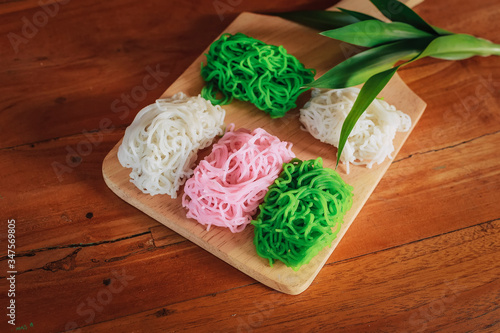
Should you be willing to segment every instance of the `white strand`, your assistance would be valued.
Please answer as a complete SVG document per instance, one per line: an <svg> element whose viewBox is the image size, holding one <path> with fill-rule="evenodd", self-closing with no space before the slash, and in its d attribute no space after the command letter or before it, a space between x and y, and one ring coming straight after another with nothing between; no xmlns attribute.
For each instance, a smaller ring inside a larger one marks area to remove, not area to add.
<svg viewBox="0 0 500 333"><path fill-rule="evenodd" d="M178 93L171 98L157 100L154 104L145 107L139 112L130 126L126 129L123 141L118 150L118 158L122 166L133 169L130 175L131 180L141 191L152 195L161 194L168 194L173 198L177 198L177 191L193 173L192 167L197 158L197 151L210 145L215 137L223 134L223 123L226 112L219 106L215 106L200 96L194 97L189 97L182 93Z"/></svg>
<svg viewBox="0 0 500 333"><path fill-rule="evenodd" d="M349 163L356 165L365 165L370 169L375 163L380 164L388 157L392 159L391 155L394 150L393 142L396 132L407 132L411 127L411 117L382 100L375 99L359 119L349 136L341 156L341 160L346 166L347 173L349 173ZM342 126L359 93L360 89L354 88L325 90L319 89L314 89L311 98L300 111L300 120L306 129L314 137L321 141L338 147Z"/></svg>

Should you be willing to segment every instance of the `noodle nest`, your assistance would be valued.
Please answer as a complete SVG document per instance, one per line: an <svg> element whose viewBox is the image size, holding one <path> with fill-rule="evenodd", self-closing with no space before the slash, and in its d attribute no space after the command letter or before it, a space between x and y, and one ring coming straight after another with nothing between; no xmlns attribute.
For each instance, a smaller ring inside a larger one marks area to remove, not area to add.
<svg viewBox="0 0 500 333"><path fill-rule="evenodd" d="M375 163L380 164L388 157L392 158L391 154L394 150L393 140L397 132L407 132L411 127L411 117L381 99L375 99L360 117L351 132L346 142L340 159L346 166L346 172L349 173L349 163L356 165L365 165L370 169ZM312 136L321 141L338 147L343 123L353 106L359 93L359 88L353 87L351 88L326 90L316 89L312 90L312 98L300 111L300 120L306 129Z"/></svg>
<svg viewBox="0 0 500 333"><path fill-rule="evenodd" d="M133 169L130 175L131 181L144 193L155 194L168 194L173 198L177 198L177 192L179 188L193 172L192 167L197 158L197 151L210 145L214 138L218 135L222 135L225 112L220 106L214 106L208 101L199 96L195 97L189 97L182 93L178 93L171 98L158 100L140 111L130 126L126 129L123 141L118 150L118 158L122 166Z"/></svg>
<svg viewBox="0 0 500 333"><path fill-rule="evenodd" d="M207 84L202 90L201 95L211 101L214 105L219 104L223 105L231 102L233 98L253 103L257 108L266 112L273 118L283 117L287 111L295 107L298 96L309 88L303 88L304 85L313 81L315 73L314 69L307 69L293 56L287 53L286 49L282 46L269 45L259 40L240 33L233 35L226 33L212 44L208 53L206 66L202 65L201 74ZM224 96L219 100L216 96L218 91Z"/></svg>
<svg viewBox="0 0 500 333"><path fill-rule="evenodd" d="M324 167L321 157L314 160L302 161L296 158L283 166L284 170L269 189L263 203L259 206L260 212L256 220L251 221L255 228L254 242L258 255L269 260L271 267L276 259L281 261L286 265L297 271L302 265L306 264L326 246L330 246L340 230L344 215L350 208L352 204L352 187L346 184L334 170Z"/></svg>
<svg viewBox="0 0 500 333"><path fill-rule="evenodd" d="M185 184L182 205L188 209L187 217L195 219L201 224L206 225L208 231L211 225L228 228L234 233L242 231L249 224L259 205L267 192L268 188L278 176L282 169L282 164L288 162L295 156L291 149L291 143L281 141L261 128L258 128L251 132L245 129L240 129L236 131L229 131L213 146L212 151L196 168L193 175Z"/></svg>

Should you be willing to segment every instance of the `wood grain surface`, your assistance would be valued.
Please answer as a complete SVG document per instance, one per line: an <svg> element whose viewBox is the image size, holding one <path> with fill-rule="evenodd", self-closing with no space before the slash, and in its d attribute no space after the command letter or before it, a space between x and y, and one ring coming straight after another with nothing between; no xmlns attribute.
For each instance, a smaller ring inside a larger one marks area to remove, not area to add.
<svg viewBox="0 0 500 333"><path fill-rule="evenodd" d="M399 75L428 105L422 118L331 257L307 291L295 297L275 292L191 243L117 197L106 186L101 173L102 160L123 135L124 129L142 107L152 102L165 91L241 11L264 13L302 9L318 9L333 6L333 1L210 1L194 4L178 1L61 1L58 13L15 51L7 36L11 32L23 37L23 25L41 10L38 0L0 1L0 56L0 168L4 173L0 185L1 230L0 235L0 303L5 310L7 302L7 219L16 219L16 306L16 326L35 332L59 332L75 328L88 332L234 331L365 332L497 332L500 328L499 200L500 180L498 145L500 137L500 57L475 58L454 62L426 58L403 69ZM444 0L423 2L414 9L429 22L447 30L471 34L498 42L500 9L496 0ZM144 97L126 100L157 65L162 75ZM15 331L2 313L1 332ZM56 174L54 162L68 167ZM215 5L228 4L218 12Z"/></svg>
<svg viewBox="0 0 500 333"><path fill-rule="evenodd" d="M346 183L354 187L352 208L346 214L341 228L331 246L325 248L306 265L295 271L280 262L270 267L268 261L258 256L253 242L254 232L252 227L247 227L243 232L234 234L225 228L214 227L209 231L194 220L186 218L186 211L182 206L182 188L176 200L166 195L152 196L141 192L130 180L129 174L131 170L121 166L117 156L120 141L111 151L103 162L103 176L110 189L127 202L231 265L271 288L293 295L301 293L310 285L351 225L391 163L390 158L370 169L363 166L350 166L350 173L346 175L346 166L338 167L339 173ZM224 32L233 34L241 32L272 45L283 45L288 52L298 58L308 68L316 68L317 78L327 71L333 59L341 59L345 57L341 50L340 42L320 36L316 31L277 17L247 13L243 13L234 20ZM308 133L301 130L298 108L287 113L286 117L274 120L249 103L235 102L225 106L225 124L234 124L236 128L263 128L280 139L293 144L293 150L300 160L310 160L321 156L325 167L336 168L336 150L330 145L319 142ZM412 120L412 128L407 132L398 134L394 141L396 155L421 117L425 108L425 103L408 88L400 78L396 75L380 94L389 103L408 114ZM193 63L167 90L163 95L169 98L180 91L194 97L200 93L204 83L200 75L200 63L207 61L203 53ZM350 0L344 0L339 6L352 8ZM324 54L321 49L338 49L337 53ZM303 100L311 94L304 94L297 105L304 105ZM360 11L370 12L370 7L364 9L361 5Z"/></svg>

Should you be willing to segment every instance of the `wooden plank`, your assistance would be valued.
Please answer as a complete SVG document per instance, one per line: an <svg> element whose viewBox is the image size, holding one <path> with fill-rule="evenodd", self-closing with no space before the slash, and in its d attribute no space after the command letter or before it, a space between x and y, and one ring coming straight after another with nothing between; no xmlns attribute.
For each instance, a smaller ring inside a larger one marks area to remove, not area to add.
<svg viewBox="0 0 500 333"><path fill-rule="evenodd" d="M490 152L495 151L500 139L500 133L483 136L456 146L448 147L435 151L429 151L404 158L394 163L381 181L342 241L330 259L332 261L364 255L367 247L373 249L387 249L398 245L396 239L416 240L428 238L432 235L445 234L447 230L456 230L499 218L497 204L500 187L500 171L498 167L498 156ZM464 156L468 156L465 164Z"/></svg>
<svg viewBox="0 0 500 333"><path fill-rule="evenodd" d="M399 332L437 331L462 332L479 329L497 329L500 310L496 304L500 295L500 282L498 275L500 264L498 239L500 230L500 222L497 220L402 246L344 261L326 265L308 292L297 296L284 295L256 285L230 290L213 297L209 295L195 299L177 303L165 302L165 305L125 317L84 327L81 332L107 332L111 330L144 331L174 331L181 328L188 331L215 331L262 332L282 331L309 332L312 328L324 331L347 332L376 332L380 331Z"/></svg>
<svg viewBox="0 0 500 333"><path fill-rule="evenodd" d="M16 258L19 269L16 289L17 323L33 321L40 332L59 332L67 330L74 323L80 327L132 314L139 309L147 309L160 306L166 302L178 302L254 283L250 278L209 254L190 242L183 242L179 244L156 246L151 233L114 242L72 248L64 247L36 252L28 256L20 256ZM117 275L130 277L123 288ZM0 288L7 287L5 273L1 274ZM213 272L215 279L207 279L205 272ZM57 321L46 313L57 314ZM41 300L47 300L42 308L40 305ZM134 306L123 306L123 304L134 304ZM92 299L97 305L94 309Z"/></svg>
<svg viewBox="0 0 500 333"><path fill-rule="evenodd" d="M380 19L387 20L387 19L371 2L364 0L342 0L337 3L333 6L328 9L330 10L334 10L338 7L351 10L358 11L368 14L372 16ZM411 8L416 6L425 0L399 0L407 6ZM392 13L386 13L390 15Z"/></svg>
<svg viewBox="0 0 500 333"><path fill-rule="evenodd" d="M400 152L403 156L452 146L475 138L481 135L500 131L500 94L500 76L497 74L500 68L500 57L491 57L483 59L477 57L459 62L439 61L424 59L413 68L401 72L401 77L410 81L413 88L418 94L424 98L432 112L426 112L415 129L411 138L406 143ZM414 74L406 75L410 72Z"/></svg>
<svg viewBox="0 0 500 333"><path fill-rule="evenodd" d="M117 130L112 133L102 134L99 141L95 136L96 144L91 144L88 138L83 135L0 151L0 169L5 171L0 192L0 205L5 211L6 218L13 218L17 220L16 234L19 240L16 245L16 252L21 253L44 248L63 246L71 244L90 244L119 239L148 231L152 227L157 226L157 222L120 200L106 187L101 173L102 161L109 150L123 134L123 130ZM79 147L89 147L93 147L83 155L78 155ZM63 170L58 176L53 167L54 162ZM7 248L0 249L1 256L7 252ZM5 241L7 234L0 235L1 241Z"/></svg>
<svg viewBox="0 0 500 333"><path fill-rule="evenodd" d="M2 20L0 27L0 73L1 77L0 92L0 124L16 124L16 126L2 126L0 132L0 148L17 146L98 129L100 120L104 117L110 118L116 126L129 124L140 109L155 100L192 62L217 35L242 11L275 12L284 10L323 9L332 2L327 0L271 1L236 1L229 3L225 0L199 2L195 9L190 2L151 1L146 4L132 0L89 0L82 4L75 1L33 0L0 3L0 13ZM156 72L157 66L162 73L169 73L150 85L146 95L132 95L133 89L144 88L143 79L150 75L148 68ZM46 23L28 30L26 21L33 23L33 17L43 20L44 11L40 4L61 3L56 13L49 15ZM18 45L10 43L9 34L15 34L22 42Z"/></svg>
<svg viewBox="0 0 500 333"><path fill-rule="evenodd" d="M351 167L351 174L347 175L341 171L344 180L354 187L354 205L345 217L345 223L331 247L324 250L307 265L295 272L280 263L271 268L266 261L256 255L253 243L253 231L251 227L239 234L232 234L223 228L214 228L209 232L195 221L186 219L180 198L173 200L166 196L151 196L140 192L129 180L129 170L121 167L116 156L118 144L106 158L103 164L103 174L107 184L121 198L208 251L261 282L271 287L290 294L297 294L305 290L310 284L341 239L391 163L389 159L379 166L369 169L362 167ZM278 18L245 13L238 17L225 31L231 33L242 32L271 44L282 45L305 64L306 68L315 68L320 76L332 65L332 58L341 61L344 56L341 52L326 55L318 50L332 48L339 45L338 41L323 38L311 29ZM298 119L298 110L291 111L283 118L271 121L267 115L249 104L237 101L226 106L226 124L235 123L237 128L244 127L252 129L258 127L265 128L268 132L294 144L294 151L300 159L307 160L322 156L326 167L335 167L336 151L330 145L322 144L307 133L300 130L301 125ZM410 115L414 127L425 109L425 103L420 99L396 76L381 94L389 102ZM192 95L198 95L204 83L199 73L199 65L204 59L204 54L200 56L162 96L171 96L180 91ZM395 155L408 136L410 133L398 134L395 140ZM304 93L297 105L303 105L306 97ZM284 280L284 276L294 275L294 279Z"/></svg>
<svg viewBox="0 0 500 333"><path fill-rule="evenodd" d="M324 9L331 1L287 1L283 0L268 2L243 1L238 4L217 1L201 2L194 11L189 3L176 3L174 10L170 4L159 0L148 6L136 1L113 0L109 1L88 0L85 5L59 0L25 0L0 3L0 14L2 18L0 48L0 71L4 84L0 85L0 94L5 97L0 102L0 123L17 123L16 128L4 127L0 133L0 148L22 145L97 129L104 112L117 125L127 125L141 108L154 101L182 72L219 33L242 11L277 12L285 10ZM155 70L157 65L163 74L169 72L146 96L136 99L130 97L134 88L143 86L143 78L149 75L147 68ZM47 5L53 13L43 27L34 26L36 33L22 35L26 20L32 23L34 15L43 11L41 4ZM8 34L16 34L23 42L14 47L8 38ZM125 107L129 111L127 115L116 111ZM128 94L130 102L123 99ZM121 15L105 15L117 12ZM71 30L71 35L62 32Z"/></svg>

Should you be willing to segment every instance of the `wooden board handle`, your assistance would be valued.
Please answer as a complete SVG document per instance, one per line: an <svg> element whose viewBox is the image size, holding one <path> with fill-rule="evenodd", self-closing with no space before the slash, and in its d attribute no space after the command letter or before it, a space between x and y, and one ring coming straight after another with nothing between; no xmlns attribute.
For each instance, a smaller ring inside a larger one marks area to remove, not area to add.
<svg viewBox="0 0 500 333"><path fill-rule="evenodd" d="M387 20L373 4L368 0L342 0L335 5L329 8L329 10L333 10L339 7L355 11L363 12L364 13L375 17L383 20ZM411 8L423 2L425 0L398 0Z"/></svg>

